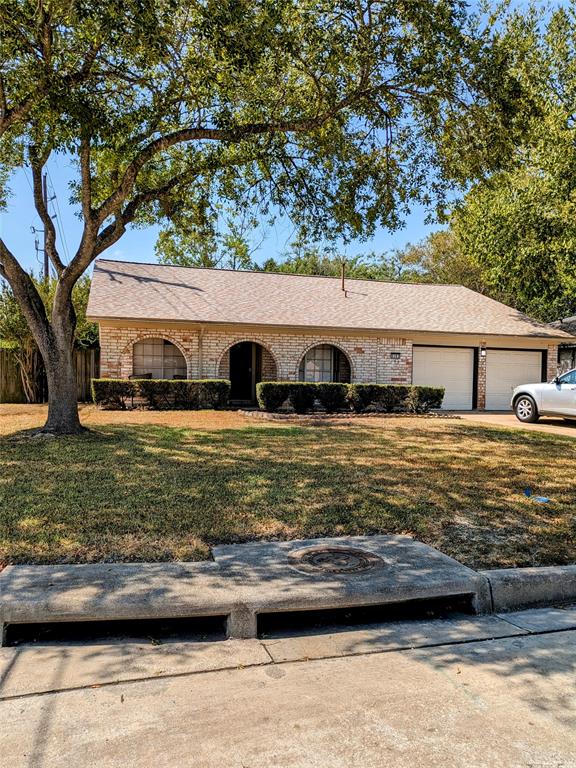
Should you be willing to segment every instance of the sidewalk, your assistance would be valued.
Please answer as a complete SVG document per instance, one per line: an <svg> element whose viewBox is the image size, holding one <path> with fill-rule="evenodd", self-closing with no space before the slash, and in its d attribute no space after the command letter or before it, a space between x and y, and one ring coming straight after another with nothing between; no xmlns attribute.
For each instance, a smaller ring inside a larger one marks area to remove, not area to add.
<svg viewBox="0 0 576 768"><path fill-rule="evenodd" d="M571 768L576 765L576 703L573 691L576 662L576 609L541 609L494 616L372 626L344 632L209 643L86 645L7 648L0 650L0 721L3 725L2 754L10 768L108 767L153 768L370 768L385 765L395 768L497 768Z"/></svg>

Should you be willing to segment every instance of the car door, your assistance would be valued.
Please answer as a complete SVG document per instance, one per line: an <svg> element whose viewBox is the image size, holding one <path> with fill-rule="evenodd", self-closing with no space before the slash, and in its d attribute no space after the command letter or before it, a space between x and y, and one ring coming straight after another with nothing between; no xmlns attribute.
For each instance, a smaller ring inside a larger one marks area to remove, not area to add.
<svg viewBox="0 0 576 768"><path fill-rule="evenodd" d="M558 377L556 381L549 385L543 387L542 398L541 411L551 413L557 413L563 415L576 416L576 369Z"/></svg>

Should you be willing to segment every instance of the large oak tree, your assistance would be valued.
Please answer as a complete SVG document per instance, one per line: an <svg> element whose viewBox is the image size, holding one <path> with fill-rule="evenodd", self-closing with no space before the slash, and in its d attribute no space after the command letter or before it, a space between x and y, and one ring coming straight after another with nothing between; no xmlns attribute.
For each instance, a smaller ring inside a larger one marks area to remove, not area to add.
<svg viewBox="0 0 576 768"><path fill-rule="evenodd" d="M47 252L58 279L50 316L23 265L25 255L10 249L10 232L0 243L0 274L9 284L27 320L45 363L49 388L49 408L45 431L68 434L80 430L72 355L75 319L71 296L75 284L97 256L118 241L129 226L185 216L202 228L216 199L241 213L254 206L262 217L277 209L314 235L368 236L377 226L396 227L412 201L441 197L450 178L470 166L476 174L508 139L509 96L517 97L506 76L505 57L490 33L479 33L461 0L168 0L0 0L0 176L4 179L23 165L31 170L34 206L47 232ZM42 173L53 155L63 153L74 162L78 175L72 192L82 223L82 234L69 264L63 260L54 227L42 196Z"/></svg>

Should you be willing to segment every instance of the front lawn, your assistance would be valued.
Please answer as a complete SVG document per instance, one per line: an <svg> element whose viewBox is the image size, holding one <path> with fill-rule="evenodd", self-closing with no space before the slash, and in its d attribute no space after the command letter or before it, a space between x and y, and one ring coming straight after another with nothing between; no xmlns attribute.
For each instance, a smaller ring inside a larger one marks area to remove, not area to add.
<svg viewBox="0 0 576 768"><path fill-rule="evenodd" d="M144 414L138 423L129 424L130 416L100 413L89 434L69 439L31 439L21 433L0 436L0 561L36 563L135 560L198 559L209 557L209 544L263 538L288 538L352 534L409 533L473 567L519 566L567 563L576 561L576 490L573 479L576 462L576 441L561 436L478 426L458 420L368 419L335 426L293 426L280 423L253 424L234 414L215 414L212 428L209 414ZM522 494L526 486L553 499L552 503L539 505Z"/></svg>

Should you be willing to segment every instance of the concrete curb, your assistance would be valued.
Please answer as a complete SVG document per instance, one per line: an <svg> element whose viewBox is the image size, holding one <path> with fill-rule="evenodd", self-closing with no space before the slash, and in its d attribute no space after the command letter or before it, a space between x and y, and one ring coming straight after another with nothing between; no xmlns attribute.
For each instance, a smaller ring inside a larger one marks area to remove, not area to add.
<svg viewBox="0 0 576 768"><path fill-rule="evenodd" d="M492 596L492 606L494 612L505 611L576 601L576 565L499 569L478 572L489 580Z"/></svg>
<svg viewBox="0 0 576 768"><path fill-rule="evenodd" d="M407 536L343 537L217 546L213 548L214 561L195 563L99 563L79 565L29 566L10 566L0 575L0 645L6 642L6 627L12 624L35 624L65 622L214 617L226 621L228 637L251 638L258 636L258 621L275 614L390 605L413 601L454 599L466 602L475 614L489 613L492 607L489 586L486 578L436 550ZM310 571L305 568L306 558L311 559Z"/></svg>

